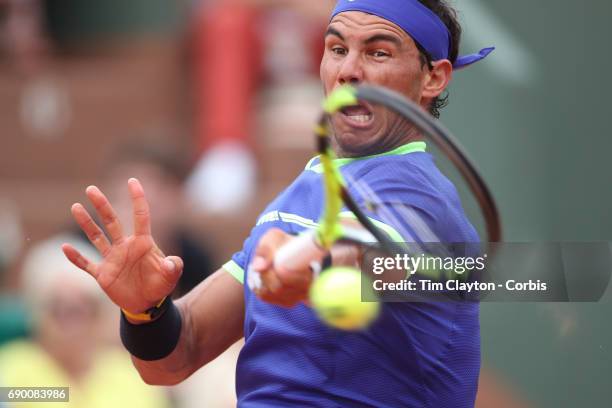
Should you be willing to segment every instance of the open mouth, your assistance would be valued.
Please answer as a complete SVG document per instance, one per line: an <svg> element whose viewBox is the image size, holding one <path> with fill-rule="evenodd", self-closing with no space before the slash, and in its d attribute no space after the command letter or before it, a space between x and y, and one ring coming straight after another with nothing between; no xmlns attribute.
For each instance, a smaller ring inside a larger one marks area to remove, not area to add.
<svg viewBox="0 0 612 408"><path fill-rule="evenodd" d="M340 111L342 116L348 124L355 127L364 128L369 126L373 121L374 116L373 111L369 105L365 102L361 102L357 105L344 108Z"/></svg>

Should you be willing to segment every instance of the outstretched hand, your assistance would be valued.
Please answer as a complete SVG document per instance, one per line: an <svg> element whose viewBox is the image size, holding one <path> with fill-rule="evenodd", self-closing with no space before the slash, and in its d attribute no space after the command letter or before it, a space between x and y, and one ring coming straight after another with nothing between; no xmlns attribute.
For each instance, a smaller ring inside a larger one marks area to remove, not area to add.
<svg viewBox="0 0 612 408"><path fill-rule="evenodd" d="M132 201L134 229L133 235L125 236L120 222L115 211L103 193L96 186L91 186L86 189L86 195L96 210L108 236L99 227L82 204L78 203L74 204L71 209L73 217L102 256L102 261L96 264L79 253L72 245L65 244L61 247L65 255L72 263L92 276L112 301L124 310L134 314L141 313L154 306L173 291L182 273L183 263L179 257L166 257L155 243L151 233L151 227L149 205L146 199L143 187L137 179L131 178L128 182L128 189Z"/></svg>

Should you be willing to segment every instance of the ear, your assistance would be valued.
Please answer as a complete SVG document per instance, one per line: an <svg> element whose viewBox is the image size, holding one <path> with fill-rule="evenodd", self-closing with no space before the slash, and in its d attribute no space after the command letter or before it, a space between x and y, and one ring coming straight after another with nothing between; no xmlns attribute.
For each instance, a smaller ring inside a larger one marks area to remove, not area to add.
<svg viewBox="0 0 612 408"><path fill-rule="evenodd" d="M428 72L423 83L422 96L423 99L430 100L435 98L441 94L447 87L452 79L453 69L451 62L447 59L432 62L433 68Z"/></svg>

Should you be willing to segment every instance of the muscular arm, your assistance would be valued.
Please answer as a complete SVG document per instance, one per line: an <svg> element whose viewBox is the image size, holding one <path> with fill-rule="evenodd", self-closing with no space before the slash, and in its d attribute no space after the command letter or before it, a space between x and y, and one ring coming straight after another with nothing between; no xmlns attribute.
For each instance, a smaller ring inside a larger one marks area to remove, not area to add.
<svg viewBox="0 0 612 408"><path fill-rule="evenodd" d="M94 262L81 254L74 246L67 244L62 245L63 252L74 265L91 275L110 299L130 316L136 316L156 305L173 291L182 273L183 261L177 256L165 256L156 244L151 234L150 211L143 187L137 179L128 179L128 190L133 204L133 235L125 235L121 223L106 196L95 186L87 187L86 193L97 212L106 230L106 235L82 204L76 202L71 209L73 216L90 241L97 249L102 257L101 262ZM220 269L183 298L177 302L177 309L183 319L177 345L171 354L161 360L146 362L133 357L134 363L145 382L152 384L175 384L185 379L203 365L215 358L242 336L244 313L243 288L227 271ZM150 324L146 319L131 324ZM175 331L171 346L175 344L177 334ZM163 349L160 356L170 350ZM149 341L155 342L154 335Z"/></svg>
<svg viewBox="0 0 612 408"><path fill-rule="evenodd" d="M174 385L184 380L201 367L214 359L243 336L244 307L243 286L224 269L220 269L182 298L176 302L183 321L181 336L175 350L167 357L161 360L153 361L144 361L132 356L133 363L146 383L153 385Z"/></svg>

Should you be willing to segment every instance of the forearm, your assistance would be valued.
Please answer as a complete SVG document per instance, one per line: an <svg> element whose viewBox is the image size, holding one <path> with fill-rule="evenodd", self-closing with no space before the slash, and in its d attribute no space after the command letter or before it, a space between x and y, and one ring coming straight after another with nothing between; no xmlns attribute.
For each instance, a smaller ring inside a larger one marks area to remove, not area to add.
<svg viewBox="0 0 612 408"><path fill-rule="evenodd" d="M132 361L144 382L151 385L173 385L179 383L190 376L198 367L194 367L195 359L193 359L194 351L195 335L192 321L189 309L185 306L185 302L178 301L176 306L181 316L182 322L181 334L177 345L173 352L165 358L153 361L144 361L132 355Z"/></svg>

